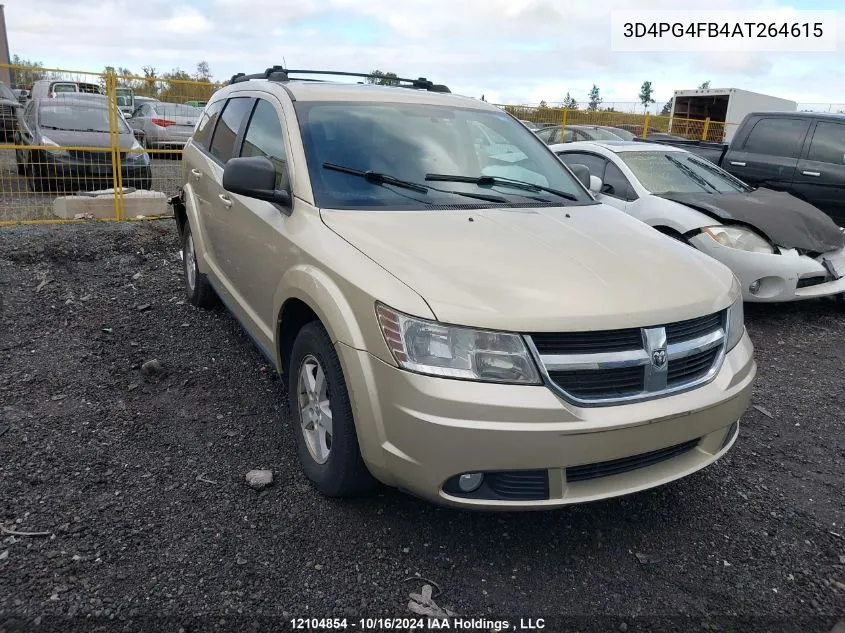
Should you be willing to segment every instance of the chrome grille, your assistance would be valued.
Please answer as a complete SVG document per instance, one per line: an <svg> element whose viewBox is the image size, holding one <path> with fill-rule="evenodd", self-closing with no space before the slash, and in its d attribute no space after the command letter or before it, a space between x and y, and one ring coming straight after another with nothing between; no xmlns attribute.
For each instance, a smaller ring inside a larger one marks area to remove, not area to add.
<svg viewBox="0 0 845 633"><path fill-rule="evenodd" d="M657 326L618 330L564 333L540 333L526 336L526 341L539 365L548 385L568 400L584 406L610 404L662 397L704 384L714 377L723 360L727 321L727 309L701 317Z"/></svg>

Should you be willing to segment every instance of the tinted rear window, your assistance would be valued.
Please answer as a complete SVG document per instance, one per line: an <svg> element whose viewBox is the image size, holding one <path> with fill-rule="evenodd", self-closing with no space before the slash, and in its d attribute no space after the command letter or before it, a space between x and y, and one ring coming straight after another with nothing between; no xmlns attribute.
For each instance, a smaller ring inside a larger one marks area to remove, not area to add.
<svg viewBox="0 0 845 633"><path fill-rule="evenodd" d="M808 121L794 118L763 118L755 124L744 146L744 151L752 153L791 158L797 158L800 154L808 125Z"/></svg>

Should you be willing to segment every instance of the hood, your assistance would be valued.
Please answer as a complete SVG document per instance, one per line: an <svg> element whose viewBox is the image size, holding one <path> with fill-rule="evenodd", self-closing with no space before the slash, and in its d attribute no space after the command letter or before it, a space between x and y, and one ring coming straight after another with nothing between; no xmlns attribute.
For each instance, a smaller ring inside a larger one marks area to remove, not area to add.
<svg viewBox="0 0 845 633"><path fill-rule="evenodd" d="M40 133L59 145L66 147L96 147L111 148L111 138L109 132L87 132L47 129L42 129ZM126 150L130 149L134 144L136 139L131 132L124 132L119 135L120 145L121 149Z"/></svg>
<svg viewBox="0 0 845 633"><path fill-rule="evenodd" d="M842 248L845 244L845 234L830 217L814 206L790 194L762 188L748 193L710 194L705 192L697 193L672 193L658 194L663 198L685 205L726 223L733 221L746 224L756 229L780 247L800 249L816 253L822 253Z"/></svg>
<svg viewBox="0 0 845 633"><path fill-rule="evenodd" d="M739 291L733 288L733 274L721 264L691 248L666 237L623 212L604 205L544 209L492 209L473 211L353 211L323 210L321 216L328 227L419 294L441 322L520 332L612 329L651 325L694 318L725 308Z"/></svg>

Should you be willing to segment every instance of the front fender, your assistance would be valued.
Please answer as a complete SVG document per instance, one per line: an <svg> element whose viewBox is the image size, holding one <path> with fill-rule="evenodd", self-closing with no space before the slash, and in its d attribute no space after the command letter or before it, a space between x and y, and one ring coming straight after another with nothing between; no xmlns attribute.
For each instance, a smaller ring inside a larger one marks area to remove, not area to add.
<svg viewBox="0 0 845 633"><path fill-rule="evenodd" d="M626 211L631 215L653 227L665 227L673 230L682 235L692 232L697 232L704 227L716 225L722 223L701 212L676 202L649 195L629 204Z"/></svg>
<svg viewBox="0 0 845 633"><path fill-rule="evenodd" d="M196 195L189 181L182 189L182 207L184 211L185 220L190 226L193 238L195 254L198 267L201 273L208 274L208 265L206 260L207 248L206 236L199 218ZM184 228L180 225L180 236L184 232ZM174 212L176 212L176 207L174 204Z"/></svg>

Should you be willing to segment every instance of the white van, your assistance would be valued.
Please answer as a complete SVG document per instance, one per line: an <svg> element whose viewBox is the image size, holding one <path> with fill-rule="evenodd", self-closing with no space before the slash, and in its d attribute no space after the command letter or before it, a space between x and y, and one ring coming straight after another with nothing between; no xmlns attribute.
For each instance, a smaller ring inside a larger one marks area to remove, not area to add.
<svg viewBox="0 0 845 633"><path fill-rule="evenodd" d="M33 99L42 98L53 98L57 93L79 92L83 93L104 94L103 90L98 84L65 80L45 80L34 81L31 89L29 98Z"/></svg>

